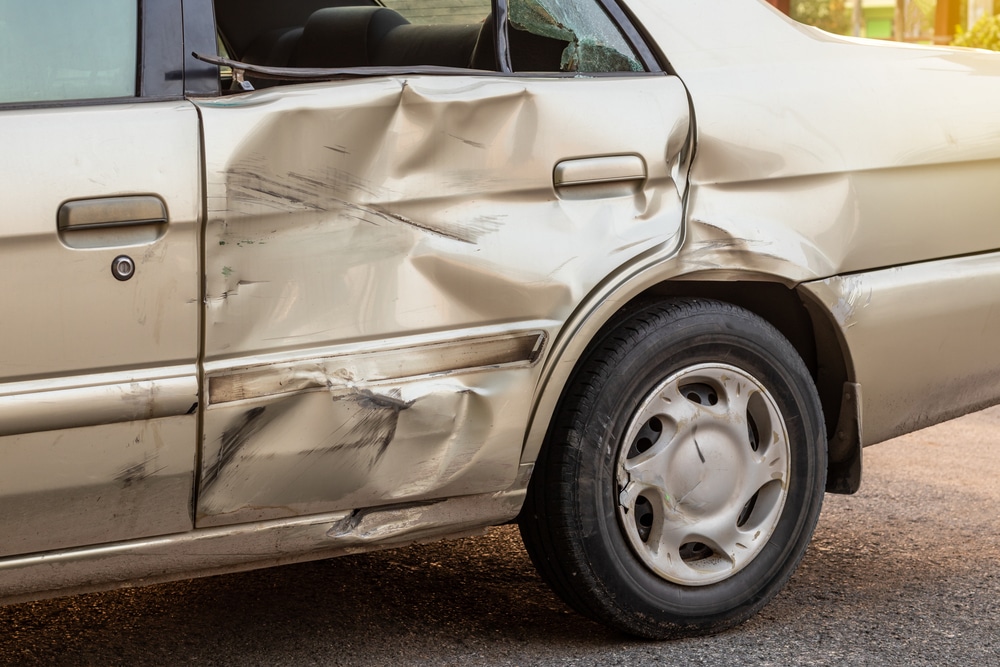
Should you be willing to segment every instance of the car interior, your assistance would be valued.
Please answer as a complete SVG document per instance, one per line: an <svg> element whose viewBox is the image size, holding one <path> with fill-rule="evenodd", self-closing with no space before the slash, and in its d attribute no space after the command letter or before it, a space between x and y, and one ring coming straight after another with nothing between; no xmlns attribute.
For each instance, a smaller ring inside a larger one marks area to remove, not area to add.
<svg viewBox="0 0 1000 667"><path fill-rule="evenodd" d="M490 71L500 71L496 45L497 27L489 0L285 0L214 0L221 47L233 60L253 65L281 68L444 67ZM507 26L508 49L513 72L629 71L639 69L634 61L612 48L581 38L550 14L542 1L527 0L511 5L527 18L521 21L509 20ZM618 61L601 65L599 70L588 68L586 58L571 57L582 44L608 61L609 54ZM273 85L282 81L254 80L255 87Z"/></svg>
<svg viewBox="0 0 1000 667"><path fill-rule="evenodd" d="M232 57L244 63L274 67L308 68L397 67L427 65L497 71L495 28L492 12L483 15L476 24L413 24L399 12L373 2L342 0L300 0L296 2L277 3L264 0L215 0L217 23L225 46ZM569 42L513 29L510 35L514 71L560 71L560 59Z"/></svg>

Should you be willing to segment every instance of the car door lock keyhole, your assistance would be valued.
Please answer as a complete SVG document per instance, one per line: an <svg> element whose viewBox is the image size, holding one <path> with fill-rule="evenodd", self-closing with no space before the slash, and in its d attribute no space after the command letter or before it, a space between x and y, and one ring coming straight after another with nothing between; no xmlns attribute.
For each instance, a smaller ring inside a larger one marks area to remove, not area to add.
<svg viewBox="0 0 1000 667"><path fill-rule="evenodd" d="M113 276L120 281L126 281L133 277L135 270L135 264L132 258L126 255L119 255L112 261L111 269Z"/></svg>

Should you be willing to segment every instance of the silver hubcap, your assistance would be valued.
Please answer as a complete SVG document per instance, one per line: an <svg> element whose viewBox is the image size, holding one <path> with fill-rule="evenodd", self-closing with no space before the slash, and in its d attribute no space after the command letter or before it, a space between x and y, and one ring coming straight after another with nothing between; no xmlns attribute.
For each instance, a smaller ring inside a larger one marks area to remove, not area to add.
<svg viewBox="0 0 1000 667"><path fill-rule="evenodd" d="M706 585L723 580L741 570L761 552L774 530L786 499L790 467L790 448L784 421L772 396L758 381L740 369L725 364L699 364L668 377L644 399L628 427L616 463L619 520L633 550L646 565L665 580L686 585Z"/></svg>

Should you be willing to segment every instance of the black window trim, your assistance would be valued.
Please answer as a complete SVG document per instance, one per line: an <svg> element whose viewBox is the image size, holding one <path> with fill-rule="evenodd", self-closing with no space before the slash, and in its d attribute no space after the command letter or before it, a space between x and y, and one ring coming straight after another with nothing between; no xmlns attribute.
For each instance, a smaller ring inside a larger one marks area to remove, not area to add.
<svg viewBox="0 0 1000 667"><path fill-rule="evenodd" d="M633 49L649 72L665 72L662 59L649 45L655 43L644 30L639 28L639 25L631 14L626 12L624 8L615 0L598 0Z"/></svg>
<svg viewBox="0 0 1000 667"><path fill-rule="evenodd" d="M195 54L218 55L218 43L213 0L182 0L183 8L183 61L184 67L183 92L186 97L217 97L222 93L218 67Z"/></svg>
<svg viewBox="0 0 1000 667"><path fill-rule="evenodd" d="M183 44L181 0L139 0L140 41L140 71L136 97L142 100L182 99L183 95Z"/></svg>
<svg viewBox="0 0 1000 667"><path fill-rule="evenodd" d="M629 8L616 0L599 0L608 12L650 71L659 71L672 75L676 75L658 44L634 16Z"/></svg>

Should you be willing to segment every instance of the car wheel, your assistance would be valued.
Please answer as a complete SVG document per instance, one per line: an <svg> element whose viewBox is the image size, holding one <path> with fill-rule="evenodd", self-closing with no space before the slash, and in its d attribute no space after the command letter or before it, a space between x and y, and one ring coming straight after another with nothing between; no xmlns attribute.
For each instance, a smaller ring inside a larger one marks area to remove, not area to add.
<svg viewBox="0 0 1000 667"><path fill-rule="evenodd" d="M671 300L619 317L600 334L573 374L537 462L519 522L526 548L540 573L563 599L581 613L627 633L649 638L720 631L749 618L779 592L800 562L818 519L825 485L826 453L822 411L812 378L793 346L763 319L741 308L711 300Z"/></svg>

